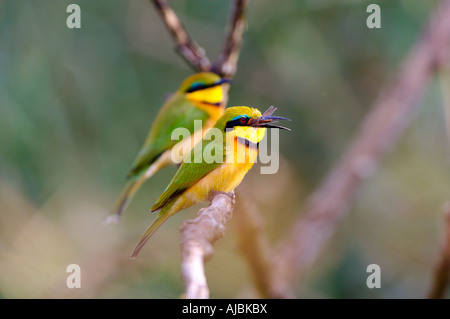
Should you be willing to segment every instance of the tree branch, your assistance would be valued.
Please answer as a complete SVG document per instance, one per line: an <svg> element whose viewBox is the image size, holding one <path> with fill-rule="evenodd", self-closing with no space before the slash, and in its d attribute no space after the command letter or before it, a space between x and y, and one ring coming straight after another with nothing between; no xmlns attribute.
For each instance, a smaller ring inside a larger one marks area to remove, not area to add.
<svg viewBox="0 0 450 319"><path fill-rule="evenodd" d="M335 232L339 221L346 216L347 212L346 208L355 192L363 181L373 174L375 168L382 158L398 139L408 124L416 105L416 101L420 98L434 71L440 57L446 56L450 38L450 0L444 0L432 16L428 27L412 49L409 55L393 80L387 83L381 91L371 110L351 145L340 161L332 170L321 185L309 198L304 212L294 226L292 230L279 244L279 252L275 258L279 261L279 272L285 285L304 272L314 263L328 241Z"/></svg>
<svg viewBox="0 0 450 319"><path fill-rule="evenodd" d="M445 221L444 238L442 245L440 255L434 272L433 281L428 294L428 298L433 299L443 298L449 283L450 271L450 202L447 202L444 207L444 223Z"/></svg>
<svg viewBox="0 0 450 319"><path fill-rule="evenodd" d="M249 0L235 0L230 11L229 24L226 39L221 53L216 63L212 64L206 54L204 49L197 44L189 35L174 12L169 6L165 0L152 0L157 10L161 16L173 39L176 44L176 49L185 60L197 71L205 71L214 72L223 77L232 78L237 70L237 66L243 34L246 25L245 20L245 10L248 4Z"/></svg>
<svg viewBox="0 0 450 319"><path fill-rule="evenodd" d="M176 44L176 49L194 69L198 71L209 71L211 68L211 64L203 49L195 42L191 38L173 10L169 6L165 0L152 0L157 10L161 16L173 39Z"/></svg>
<svg viewBox="0 0 450 319"><path fill-rule="evenodd" d="M237 69L237 65L244 31L246 27L245 13L249 0L235 0L230 11L230 23L229 23L227 35L222 52L217 61L212 67L212 71L224 77L233 77Z"/></svg>
<svg viewBox="0 0 450 319"><path fill-rule="evenodd" d="M234 192L229 194L222 193L218 193L213 196L210 206L199 211L198 215L195 219L184 222L180 227L181 235L182 269L182 274L186 287L185 297L188 299L205 299L209 298L209 291L204 270L204 262L208 260L213 254L213 244L224 235L226 223L231 219L235 200Z"/></svg>
<svg viewBox="0 0 450 319"><path fill-rule="evenodd" d="M247 196L238 196L235 210L237 210L235 217L237 228L239 247L247 260L253 280L260 297L273 299L284 298L293 298L292 292L284 290L278 283L274 274L274 266L271 257L273 255L264 232L263 220L254 202L247 197L249 193L244 189L243 193L247 194Z"/></svg>

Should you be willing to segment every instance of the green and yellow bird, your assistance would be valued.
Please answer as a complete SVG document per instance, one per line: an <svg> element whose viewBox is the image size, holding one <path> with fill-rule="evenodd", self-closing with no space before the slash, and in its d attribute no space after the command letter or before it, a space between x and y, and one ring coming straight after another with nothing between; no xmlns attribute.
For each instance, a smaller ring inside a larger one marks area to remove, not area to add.
<svg viewBox="0 0 450 319"><path fill-rule="evenodd" d="M163 193L150 210L159 212L158 216L145 232L130 257L135 258L143 246L154 232L170 217L181 210L200 202L207 201L214 192L231 192L239 185L246 174L251 168L257 158L259 143L264 137L266 128L277 128L290 130L284 127L272 124L272 121L289 119L272 115L277 108L271 107L263 114L257 109L244 106L228 107L212 129L205 134L202 139L184 158L175 175Z"/></svg>
<svg viewBox="0 0 450 319"><path fill-rule="evenodd" d="M183 150L192 148L202 137L208 129L212 127L224 112L228 96L228 86L229 80L209 72L200 72L187 77L178 89L165 103L154 120L147 137L137 156L127 177L129 180L117 200L110 216L105 219L104 223L117 222L125 209L143 182L152 176L160 169L174 163L171 156L171 150L178 142L171 139L172 131L177 128L187 128L191 136L179 143L181 156ZM195 130L194 120L201 120L202 128Z"/></svg>

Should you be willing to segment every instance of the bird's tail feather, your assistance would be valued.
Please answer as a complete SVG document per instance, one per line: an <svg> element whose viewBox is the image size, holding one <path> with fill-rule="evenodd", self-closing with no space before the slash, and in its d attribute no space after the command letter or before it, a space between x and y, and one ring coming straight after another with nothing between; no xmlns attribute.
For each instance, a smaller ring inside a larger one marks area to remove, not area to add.
<svg viewBox="0 0 450 319"><path fill-rule="evenodd" d="M142 248L148 240L154 233L171 215L167 213L167 210L170 209L171 205L167 205L169 206L164 207L150 226L149 226L141 237L137 245L133 251L130 256L131 259L135 259L139 253Z"/></svg>
<svg viewBox="0 0 450 319"><path fill-rule="evenodd" d="M142 174L130 180L126 185L118 198L115 203L111 214L104 219L103 223L108 224L112 222L117 223L119 220L122 214L135 195L139 188L140 188L144 181L153 176L160 167L159 167L158 163L154 163Z"/></svg>

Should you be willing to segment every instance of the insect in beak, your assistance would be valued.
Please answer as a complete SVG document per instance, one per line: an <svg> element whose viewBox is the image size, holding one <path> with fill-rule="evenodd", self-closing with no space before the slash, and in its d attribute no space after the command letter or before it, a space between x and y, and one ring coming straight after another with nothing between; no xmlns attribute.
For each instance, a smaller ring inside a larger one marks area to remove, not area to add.
<svg viewBox="0 0 450 319"><path fill-rule="evenodd" d="M277 116L273 116L272 114L276 111L277 107L270 106L264 113L262 116L255 118L251 118L248 123L249 126L259 127L272 128L276 128L291 131L291 130L292 129L288 128L282 126L272 124L277 122L279 120L283 120L292 121L288 118Z"/></svg>

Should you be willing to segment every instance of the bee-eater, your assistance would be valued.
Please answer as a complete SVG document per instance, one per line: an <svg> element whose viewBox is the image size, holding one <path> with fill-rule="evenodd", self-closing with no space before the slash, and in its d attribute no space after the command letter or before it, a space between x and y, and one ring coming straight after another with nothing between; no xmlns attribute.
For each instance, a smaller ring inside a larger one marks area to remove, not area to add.
<svg viewBox="0 0 450 319"><path fill-rule="evenodd" d="M127 176L129 180L117 200L110 216L105 219L105 223L118 221L122 213L144 181L151 177L160 169L174 163L170 154L171 150L177 142L171 139L172 131L177 128L187 128L191 134L190 138L184 139L180 144L186 143L189 150L199 141L207 129L211 128L224 112L228 94L228 88L225 84L231 81L213 73L207 72L200 72L192 75L185 79L178 89L165 103L155 118L148 134ZM194 120L202 120L202 128L194 130ZM181 145L181 151L186 149Z"/></svg>
<svg viewBox="0 0 450 319"><path fill-rule="evenodd" d="M265 134L266 128L277 128L289 130L288 128L272 124L272 121L289 119L272 115L277 108L271 107L263 114L257 109L244 106L228 107L211 130L206 133L201 140L184 158L175 175L165 190L152 207L152 211L159 211L158 215L142 236L138 244L132 253L130 258L135 258L143 246L153 233L163 224L165 220L181 210L200 202L207 201L212 194L219 192L231 192L240 184L245 175L252 167L257 157L259 145ZM215 156L219 151L219 160L211 161L208 157L208 150L214 149Z"/></svg>

